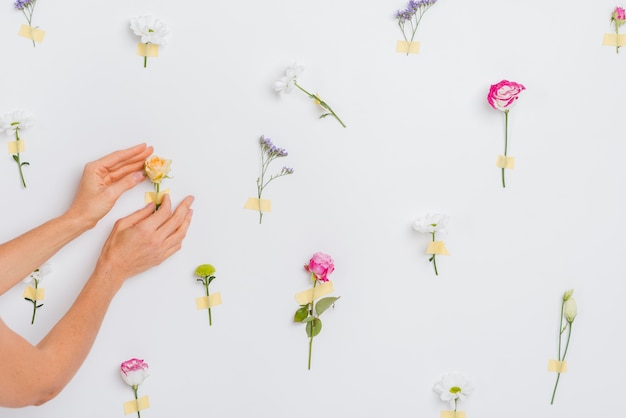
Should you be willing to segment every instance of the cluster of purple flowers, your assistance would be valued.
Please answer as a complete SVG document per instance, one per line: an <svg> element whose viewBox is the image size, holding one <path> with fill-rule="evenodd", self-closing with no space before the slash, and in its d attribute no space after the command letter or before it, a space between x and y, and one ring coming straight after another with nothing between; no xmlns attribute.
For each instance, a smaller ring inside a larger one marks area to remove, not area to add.
<svg viewBox="0 0 626 418"><path fill-rule="evenodd" d="M438 0L417 0L419 1L410 0L407 5L406 9L402 10L398 10L395 17L399 20L400 23L403 23L412 19L420 9L425 9L433 5Z"/></svg>
<svg viewBox="0 0 626 418"><path fill-rule="evenodd" d="M289 155L286 150L281 148L276 147L272 142L270 138L266 138L263 134L260 138L260 142L262 146L262 149L269 154L267 155L281 157Z"/></svg>
<svg viewBox="0 0 626 418"><path fill-rule="evenodd" d="M294 170L293 168L288 167L284 166L282 169L282 174L293 174Z"/></svg>
<svg viewBox="0 0 626 418"><path fill-rule="evenodd" d="M14 5L15 9L19 10L23 10L25 8L29 6L34 6L34 4L36 0L16 0L14 3Z"/></svg>

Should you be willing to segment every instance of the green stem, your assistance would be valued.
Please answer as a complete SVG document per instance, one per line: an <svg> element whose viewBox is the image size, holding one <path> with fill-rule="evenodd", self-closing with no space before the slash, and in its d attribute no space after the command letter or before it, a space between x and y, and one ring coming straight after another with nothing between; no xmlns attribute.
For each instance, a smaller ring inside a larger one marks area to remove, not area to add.
<svg viewBox="0 0 626 418"><path fill-rule="evenodd" d="M135 400L138 400L138 386L136 385L132 386L132 387L134 394ZM138 417L139 418L140 418L140 412L139 410L137 411Z"/></svg>
<svg viewBox="0 0 626 418"><path fill-rule="evenodd" d="M569 344L571 336L571 331L572 325L573 324L569 323L568 332L568 336L564 353L562 359L559 361L565 361L565 358ZM560 378L561 373L559 372L558 372L551 400L551 405L553 404L554 400Z"/></svg>
<svg viewBox="0 0 626 418"><path fill-rule="evenodd" d="M327 103L320 99L317 95L313 94L312 94L303 88L296 82L295 85L297 87L306 94L312 99L317 101L318 103L319 101L320 106L330 112L330 113L342 126L342 127L346 128L346 126L343 122Z"/></svg>
<svg viewBox="0 0 626 418"><path fill-rule="evenodd" d="M558 355L557 357L558 361L561 361L561 347L563 328L563 319L564 307L565 301L563 300L562 302L560 319L559 332L558 351Z"/></svg>
<svg viewBox="0 0 626 418"><path fill-rule="evenodd" d="M434 253L432 256L432 260L435 272L438 277L438 271L436 263L436 256ZM432 237L432 240L434 243L435 239L435 232L431 233Z"/></svg>
<svg viewBox="0 0 626 418"><path fill-rule="evenodd" d="M207 301L208 303L209 291L208 278L205 278L205 287L206 291ZM211 309L212 308L208 307L208 313L210 326L212 326L212 316Z"/></svg>
<svg viewBox="0 0 626 418"><path fill-rule="evenodd" d="M619 44L618 40L619 30L618 32L619 25L616 19L615 24L616 42L616 53L619 53Z"/></svg>
<svg viewBox="0 0 626 418"><path fill-rule="evenodd" d="M311 327L311 334L309 342L308 364L308 370L312 369L311 368L312 349L313 343L313 327ZM314 299L312 299L310 307L309 314L310 316L314 316ZM311 276L314 281L314 285L313 288L314 290L317 284L317 281L314 277L314 276L313 272Z"/></svg>
<svg viewBox="0 0 626 418"><path fill-rule="evenodd" d="M505 141L504 154L505 158L507 156L508 146L508 114L509 110L508 109L504 111L505 115ZM504 188L506 187L505 182L505 170L504 166L501 170L502 174L502 187Z"/></svg>
<svg viewBox="0 0 626 418"><path fill-rule="evenodd" d="M148 67L147 66L147 56L144 56L144 68Z"/></svg>
<svg viewBox="0 0 626 418"><path fill-rule="evenodd" d="M155 211L158 210L161 204L159 203L157 203L159 199L160 187L160 182L156 183L153 183L155 190L156 193L155 198Z"/></svg>

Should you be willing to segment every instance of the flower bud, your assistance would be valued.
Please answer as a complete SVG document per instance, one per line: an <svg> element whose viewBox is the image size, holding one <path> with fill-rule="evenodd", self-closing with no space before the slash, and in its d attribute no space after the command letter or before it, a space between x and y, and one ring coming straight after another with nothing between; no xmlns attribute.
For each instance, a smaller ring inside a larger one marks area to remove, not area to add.
<svg viewBox="0 0 626 418"><path fill-rule="evenodd" d="M563 301L565 301L569 300L572 295L574 291L574 289L569 289L571 290L566 291L563 296Z"/></svg>
<svg viewBox="0 0 626 418"><path fill-rule="evenodd" d="M577 315L577 306L575 301L574 298L569 297L565 303L564 308L564 315L567 321L571 324L574 320Z"/></svg>

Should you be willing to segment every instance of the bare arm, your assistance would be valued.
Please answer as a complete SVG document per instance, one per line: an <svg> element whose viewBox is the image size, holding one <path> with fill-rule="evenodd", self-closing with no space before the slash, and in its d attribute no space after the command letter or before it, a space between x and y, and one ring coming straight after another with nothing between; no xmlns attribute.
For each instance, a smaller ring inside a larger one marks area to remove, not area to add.
<svg viewBox="0 0 626 418"><path fill-rule="evenodd" d="M38 345L34 346L12 331L0 320L0 395L0 406L17 407L42 404L57 395L69 382L85 359L92 346L105 314L111 301L126 279L159 264L180 249L191 220L193 196L186 197L172 214L170 197L166 195L159 210L153 214L155 205L151 204L116 223L103 248L93 273L70 309ZM126 256L133 253L132 260ZM40 367L33 368L34 363Z"/></svg>
<svg viewBox="0 0 626 418"><path fill-rule="evenodd" d="M3 273L0 277L0 296L41 265L65 245L89 229L93 228L100 219L109 212L121 194L144 180L142 173L143 162L152 152L152 147L141 144L130 148L112 153L98 160L88 163L85 167L75 199L66 213L45 223L38 227L0 246L0 269Z"/></svg>

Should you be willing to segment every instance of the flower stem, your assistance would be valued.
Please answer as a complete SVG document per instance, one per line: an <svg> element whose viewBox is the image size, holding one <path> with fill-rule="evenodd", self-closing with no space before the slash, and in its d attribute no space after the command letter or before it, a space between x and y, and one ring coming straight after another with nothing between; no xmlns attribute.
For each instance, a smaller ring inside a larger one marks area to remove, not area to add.
<svg viewBox="0 0 626 418"><path fill-rule="evenodd" d="M327 103L320 99L317 95L313 94L312 94L303 88L296 82L295 81L295 86L297 87L306 94L312 99L318 102L322 108L323 108L330 112L330 113L342 126L342 127L346 128L346 126L343 122Z"/></svg>
<svg viewBox="0 0 626 418"><path fill-rule="evenodd" d="M432 260L435 272L438 277L438 271L436 263L436 256L434 253L432 256ZM432 237L432 240L434 243L435 239L435 232L431 233Z"/></svg>
<svg viewBox="0 0 626 418"><path fill-rule="evenodd" d="M508 146L508 114L509 110L508 109L504 111L505 117L505 141L504 154L505 158L507 156ZM506 187L505 182L505 170L504 166L501 170L502 174L502 187L504 188Z"/></svg>
<svg viewBox="0 0 626 418"><path fill-rule="evenodd" d="M138 400L138 386L136 385L132 386L132 387L134 394L135 400ZM140 418L140 412L139 410L137 411L138 417L139 418Z"/></svg>
<svg viewBox="0 0 626 418"><path fill-rule="evenodd" d="M619 25L617 21L615 23L616 42L616 53L619 53L619 40L618 42L619 29L618 31Z"/></svg>
<svg viewBox="0 0 626 418"><path fill-rule="evenodd" d="M147 56L144 56L144 68L148 67L147 66Z"/></svg>
<svg viewBox="0 0 626 418"><path fill-rule="evenodd" d="M209 289L208 278L205 278L205 287L206 291L207 301L208 302L209 293ZM209 325L212 326L212 316L211 309L212 308L208 307L208 313L209 321Z"/></svg>
<svg viewBox="0 0 626 418"><path fill-rule="evenodd" d="M313 327L311 324L311 335L309 341L308 365L308 370L312 369L311 368L312 351L313 341ZM314 299L312 299L311 302L309 313L310 316L314 316ZM314 281L313 289L315 289L318 280L314 279L314 274L310 275Z"/></svg>
<svg viewBox="0 0 626 418"><path fill-rule="evenodd" d="M568 335L564 352L561 358L561 345L562 335L563 313L565 301L562 301L561 314L559 329L559 349L558 358L559 362L564 361L566 356L570 341L571 337L572 323L568 321ZM553 404L558 385L560 378L560 372L557 372L557 377L553 391L551 401L551 405Z"/></svg>

